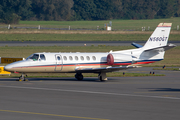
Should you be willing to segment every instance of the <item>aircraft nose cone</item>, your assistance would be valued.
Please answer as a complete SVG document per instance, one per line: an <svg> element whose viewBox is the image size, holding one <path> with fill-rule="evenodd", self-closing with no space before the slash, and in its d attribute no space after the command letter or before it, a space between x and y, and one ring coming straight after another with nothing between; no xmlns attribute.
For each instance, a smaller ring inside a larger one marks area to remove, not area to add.
<svg viewBox="0 0 180 120"><path fill-rule="evenodd" d="M5 71L11 71L12 67L11 65L6 65L4 68Z"/></svg>

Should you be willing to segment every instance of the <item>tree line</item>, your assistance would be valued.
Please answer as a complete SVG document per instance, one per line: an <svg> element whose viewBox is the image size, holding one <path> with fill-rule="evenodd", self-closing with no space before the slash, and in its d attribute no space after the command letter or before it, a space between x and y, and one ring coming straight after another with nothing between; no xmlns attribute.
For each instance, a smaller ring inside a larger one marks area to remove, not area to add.
<svg viewBox="0 0 180 120"><path fill-rule="evenodd" d="M0 0L0 22L3 23L18 23L20 19L21 20L53 20L58 21L79 20L98 20L121 19L147 19L162 18L179 17L180 15L180 0Z"/></svg>

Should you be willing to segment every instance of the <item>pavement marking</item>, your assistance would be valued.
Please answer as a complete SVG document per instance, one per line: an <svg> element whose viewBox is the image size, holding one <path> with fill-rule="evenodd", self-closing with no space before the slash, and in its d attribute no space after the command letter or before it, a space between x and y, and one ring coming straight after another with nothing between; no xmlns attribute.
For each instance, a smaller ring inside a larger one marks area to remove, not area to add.
<svg viewBox="0 0 180 120"><path fill-rule="evenodd" d="M51 114L43 113L29 112L20 111L6 110L2 110L0 109L1 112L8 112L15 113L28 114L39 115L52 116L60 117L73 118L83 119L96 120L110 120L108 119L94 118L88 117L73 116L65 115Z"/></svg>
<svg viewBox="0 0 180 120"><path fill-rule="evenodd" d="M168 97L174 97L176 96L168 95L163 95L161 96Z"/></svg>
<svg viewBox="0 0 180 120"><path fill-rule="evenodd" d="M167 94L168 93L180 93L180 92L175 91L171 92L161 91L163 92L133 92L136 93L163 93Z"/></svg>
<svg viewBox="0 0 180 120"><path fill-rule="evenodd" d="M104 92L88 91L73 90L59 89L43 88L30 87L14 86L4 86L0 85L0 87L9 88L24 89L38 90L42 90L55 91L67 92L82 93L94 94L109 95L121 96L136 97L151 98L166 99L173 99L180 100L180 98L176 97L172 97L158 96L153 96L143 95L129 94L113 93Z"/></svg>

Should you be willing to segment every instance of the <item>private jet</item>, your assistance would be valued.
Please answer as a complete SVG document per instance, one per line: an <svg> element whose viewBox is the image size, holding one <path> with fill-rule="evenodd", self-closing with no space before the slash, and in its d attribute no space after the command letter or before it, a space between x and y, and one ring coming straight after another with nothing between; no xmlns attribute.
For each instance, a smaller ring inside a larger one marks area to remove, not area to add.
<svg viewBox="0 0 180 120"><path fill-rule="evenodd" d="M31 55L24 60L12 63L5 66L4 69L7 71L16 73L20 73L22 74L19 78L19 80L26 80L26 74L29 73L75 73L75 78L78 80L83 80L83 73L96 73L98 74L98 78L102 81L106 81L107 79L106 73L116 71L134 68L137 68L139 65L152 63L163 60L164 58L165 51L176 46L177 45L171 44L167 44L171 28L172 23L160 23L147 41L144 45L144 46L134 43L132 44L137 48L133 49L117 51L113 51L102 53L104 52L92 53L82 53L78 52L72 53L63 53L59 52L53 53L48 53L44 52L40 53L35 53Z"/></svg>

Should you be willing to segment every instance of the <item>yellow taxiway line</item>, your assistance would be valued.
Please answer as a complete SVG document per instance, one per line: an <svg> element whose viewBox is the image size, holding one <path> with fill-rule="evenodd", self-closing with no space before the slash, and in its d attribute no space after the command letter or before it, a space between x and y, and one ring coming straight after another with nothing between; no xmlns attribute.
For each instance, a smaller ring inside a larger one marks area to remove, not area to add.
<svg viewBox="0 0 180 120"><path fill-rule="evenodd" d="M0 108L0 112L8 112L15 113L28 114L39 115L52 116L60 117L73 118L83 119L94 120L109 120L109 119L95 118L87 117L73 116L65 115L51 114L43 113L29 112L20 111L6 110L1 110Z"/></svg>

